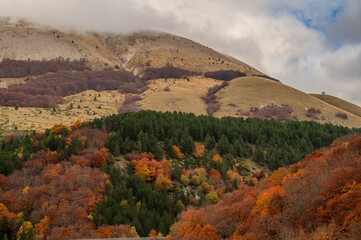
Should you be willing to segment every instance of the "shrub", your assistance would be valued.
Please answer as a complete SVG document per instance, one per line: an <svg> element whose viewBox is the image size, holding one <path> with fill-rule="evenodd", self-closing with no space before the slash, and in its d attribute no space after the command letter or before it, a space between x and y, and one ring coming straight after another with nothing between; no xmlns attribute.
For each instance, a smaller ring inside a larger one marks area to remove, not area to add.
<svg viewBox="0 0 361 240"><path fill-rule="evenodd" d="M229 84L226 82L224 82L220 85L216 85L210 88L209 89L207 95L203 98L206 104L207 104L206 108L207 114L211 116L220 109L220 108L219 104L217 100L217 96L215 94L223 88Z"/></svg>
<svg viewBox="0 0 361 240"><path fill-rule="evenodd" d="M167 66L160 68L149 68L144 71L142 79L144 80L148 80L162 78L186 78L189 76L193 76L200 75L200 73L187 70L172 66L173 65L167 64Z"/></svg>
<svg viewBox="0 0 361 240"><path fill-rule="evenodd" d="M237 71L231 70L219 70L217 71L211 72L207 72L203 75L206 77L215 79L220 80L229 81L235 78L247 76L245 73L241 72L238 69Z"/></svg>
<svg viewBox="0 0 361 240"><path fill-rule="evenodd" d="M136 102L143 99L138 95L127 95L121 107L121 108L118 109L118 113L134 112L138 112L142 110L141 107L138 106L137 107Z"/></svg>
<svg viewBox="0 0 361 240"><path fill-rule="evenodd" d="M335 113L335 116L340 118L343 119L348 119L348 117L346 113Z"/></svg>

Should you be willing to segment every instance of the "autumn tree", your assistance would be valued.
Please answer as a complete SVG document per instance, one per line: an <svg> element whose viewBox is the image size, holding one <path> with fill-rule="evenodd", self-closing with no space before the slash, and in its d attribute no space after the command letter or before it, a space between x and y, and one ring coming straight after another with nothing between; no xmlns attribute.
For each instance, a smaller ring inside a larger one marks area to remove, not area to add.
<svg viewBox="0 0 361 240"><path fill-rule="evenodd" d="M175 154L178 159L182 159L184 156L184 154L180 151L179 147L174 145L173 148Z"/></svg>

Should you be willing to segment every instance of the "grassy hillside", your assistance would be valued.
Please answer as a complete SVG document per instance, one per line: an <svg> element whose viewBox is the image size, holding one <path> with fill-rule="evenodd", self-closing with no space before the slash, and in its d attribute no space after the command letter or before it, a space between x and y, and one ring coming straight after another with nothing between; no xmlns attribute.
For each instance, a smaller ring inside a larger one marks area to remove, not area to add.
<svg viewBox="0 0 361 240"><path fill-rule="evenodd" d="M64 123L68 125L72 125L78 120L87 121L92 119L117 113L118 108L124 100L124 95L119 93L119 91L104 91L98 92L91 90L90 90L64 98L64 103L58 105L55 109L47 108L38 108L20 107L16 110L15 107L8 107L0 106L0 127L1 135L6 135L11 132L22 131L26 132L31 131L41 132L59 123Z"/></svg>
<svg viewBox="0 0 361 240"><path fill-rule="evenodd" d="M98 33L88 33L56 30L24 22L13 23L3 18L0 22L0 29L2 33L0 48L0 59L9 58L13 59L32 60L54 59L60 56L71 60L85 58L85 64L93 70L110 70L117 71L126 69L133 72L138 80L143 78L145 70L160 68L171 65L187 70L195 71L201 75L176 79L170 77L150 80L145 83L149 84L149 89L141 94L142 99L136 103L143 109L162 111L174 111L191 112L197 115L210 113L205 99L209 88L220 85L221 81L204 77L208 71L229 70L239 71L247 76L230 81L228 86L215 94L220 108L214 115L218 117L235 116L238 111L249 111L252 106L258 108L270 104L288 104L293 110L293 114L300 120L314 120L318 122L354 127L361 127L361 111L359 107L348 104L341 100L331 99L321 101L319 96L312 96L277 82L264 78L254 76L262 73L248 65L234 58L220 53L193 41L182 37L166 33L152 32L144 32L128 34ZM115 113L122 105L125 95L114 91L110 94L100 91L101 98L98 103L79 98L88 92L66 97L67 104L60 104L55 112L47 108L40 109L22 108L28 101L23 101L18 110L11 107L0 107L0 132L7 132L17 130L39 130L47 128L56 123L64 122L72 124L77 120L86 120ZM8 88L12 90L7 95L12 95L11 100L24 95L16 95L17 87L11 87L10 84L31 83L27 78L44 78L44 76L25 76L17 78L5 77L0 80L0 88ZM308 110L313 108L319 112L307 117ZM84 101L84 108L81 112L77 108L80 101ZM2 106L16 106L16 102L12 101L12 105L4 102ZM347 115L345 119L339 118L334 114ZM33 93L38 85L31 84ZM77 109L68 109L71 104ZM132 81L127 87L134 87ZM28 91L26 85L22 91ZM94 74L88 72L83 76ZM165 87L169 87L169 91L165 91ZM34 101L35 95L30 96ZM57 88L55 83L52 88ZM67 91L74 88L68 87ZM69 73L63 74L68 77ZM98 94L93 91L92 95Z"/></svg>
<svg viewBox="0 0 361 240"><path fill-rule="evenodd" d="M358 106L342 99L338 98L337 97L325 94L309 94L312 96L317 98L334 106L342 109L361 117L361 107Z"/></svg>
<svg viewBox="0 0 361 240"><path fill-rule="evenodd" d="M205 105L202 99L206 94L209 88L220 82L216 80L203 78L204 77L190 77L189 80L183 79L168 79L167 81L162 79L158 80L154 80L150 82L149 89L141 95L143 99L139 102L144 109L166 112L167 111L180 111L189 113L193 113L197 115L206 115ZM168 86L169 91L163 90Z"/></svg>
<svg viewBox="0 0 361 240"><path fill-rule="evenodd" d="M316 121L323 123L330 123L338 125L343 125L351 127L357 127L361 126L361 119L360 117L329 104L305 93L280 83L263 78L255 77L245 77L232 80L227 87L221 90L217 95L221 106L219 111L214 115L219 117L224 116L235 116L236 111L240 109L247 112L252 107L261 108L259 107L270 104L288 104L294 110L294 114L301 120L313 120L310 118L306 117L307 109L312 107L315 108L320 109L321 113L316 117L320 118ZM347 114L348 119L344 120L335 116L338 112ZM230 106L230 104L234 104L236 106Z"/></svg>

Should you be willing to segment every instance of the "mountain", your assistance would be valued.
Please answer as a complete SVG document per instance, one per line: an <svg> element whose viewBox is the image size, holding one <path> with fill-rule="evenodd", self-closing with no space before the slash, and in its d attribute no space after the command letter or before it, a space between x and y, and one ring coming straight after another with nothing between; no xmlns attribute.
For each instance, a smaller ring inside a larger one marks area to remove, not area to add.
<svg viewBox="0 0 361 240"><path fill-rule="evenodd" d="M361 119L358 107L347 104L337 104L292 88L266 75L245 63L188 39L168 33L152 32L143 32L124 34L84 32L54 29L22 21L14 22L4 18L0 22L0 60L10 59L24 62L14 62L0 63L0 72L3 65L30 65L22 68L25 74L16 76L0 74L0 94L4 100L1 105L0 132L33 130L40 131L61 122L72 125L76 120L87 120L119 112L146 109L160 111L174 111L191 112L197 115L208 114L218 117L231 116L246 118L250 117L317 121L323 123L329 123L351 127L361 127ZM72 82L78 86L83 81L93 81L80 88L74 88ZM123 71L130 71L134 77L124 79ZM29 93L29 89L40 88L44 89L40 92ZM38 60L46 67L37 66ZM130 93L140 96L129 98ZM53 65L48 66L50 59ZM12 72L21 72L13 69ZM83 58L85 62L78 61ZM38 67L35 71L33 65Z"/></svg>
<svg viewBox="0 0 361 240"><path fill-rule="evenodd" d="M120 34L62 31L23 22L13 23L5 18L0 25L0 53L3 60L0 64L0 134L5 135L0 141L0 239L80 239L165 236L169 239L355 239L360 236L361 188L360 164L361 128L348 128L344 126L361 126L357 108L340 101L326 101L292 88L242 62L184 38L167 33L145 32L120 35Z"/></svg>
<svg viewBox="0 0 361 240"><path fill-rule="evenodd" d="M217 52L200 44L185 38L168 33L152 32L145 32L126 34L98 33L92 32L63 31L46 27L41 27L34 24L23 21L15 23L3 18L0 22L1 37L0 54L0 60L8 58L18 60L33 60L54 59L58 57L68 58L72 60L76 59L85 58L88 64L95 70L101 70L106 66L113 66L117 65L126 70L139 72L149 67L162 67L170 63L175 66L191 70L204 72L225 69L239 70L251 74L261 74L260 72L248 65L236 59Z"/></svg>

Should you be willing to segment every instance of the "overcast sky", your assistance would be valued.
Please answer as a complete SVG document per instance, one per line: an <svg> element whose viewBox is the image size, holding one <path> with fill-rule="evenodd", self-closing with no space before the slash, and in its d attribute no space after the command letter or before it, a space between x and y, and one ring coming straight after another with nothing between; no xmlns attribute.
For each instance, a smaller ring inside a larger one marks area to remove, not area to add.
<svg viewBox="0 0 361 240"><path fill-rule="evenodd" d="M0 16L11 16L27 18L44 24L86 30L121 32L128 32L144 30L155 30L169 32L186 37L233 56L271 76L279 79L284 83L308 93L318 93L325 92L348 100L361 106L361 0L211 0L0 0Z"/></svg>

